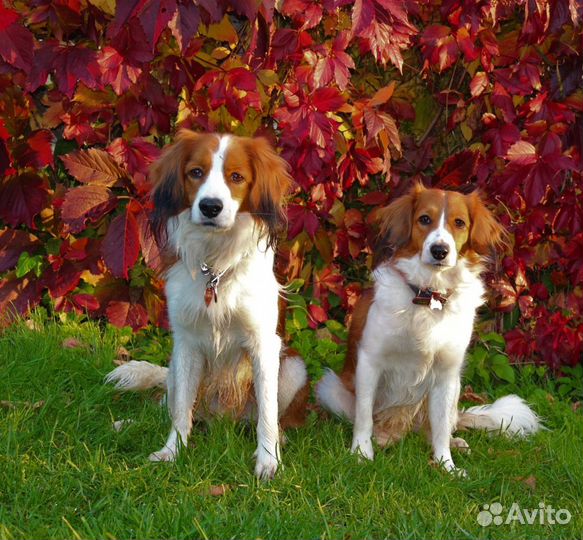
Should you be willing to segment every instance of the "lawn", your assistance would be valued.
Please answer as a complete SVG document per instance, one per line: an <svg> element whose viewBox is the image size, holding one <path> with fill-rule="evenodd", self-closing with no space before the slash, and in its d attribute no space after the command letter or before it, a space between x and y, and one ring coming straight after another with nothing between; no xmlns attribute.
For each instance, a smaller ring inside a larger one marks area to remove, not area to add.
<svg viewBox="0 0 583 540"><path fill-rule="evenodd" d="M290 432L283 453L284 468L271 483L259 483L253 475L254 428L223 419L195 428L188 448L174 464L149 464L147 455L162 445L170 424L166 412L151 395L120 395L102 384L104 374L111 369L120 344L132 351L133 343L126 332L66 320L56 323L18 324L0 333L0 391L2 426L0 434L0 538L515 538L582 538L583 462L583 422L581 413L520 373L516 385L494 390L498 395L513 390L530 400L549 428L528 440L510 440L473 431L465 436L473 451L468 455L456 454L458 465L468 470L468 478L457 479L429 465L429 448L420 435L412 434L395 447L377 453L374 463L360 463L349 452L350 426L312 413L305 428ZM477 522L478 513L494 503L501 503L503 520L513 504L530 512L544 506L568 510L572 517L568 524L551 524L537 515L534 524L518 521L482 526ZM117 419L132 419L119 433L111 425Z"/></svg>

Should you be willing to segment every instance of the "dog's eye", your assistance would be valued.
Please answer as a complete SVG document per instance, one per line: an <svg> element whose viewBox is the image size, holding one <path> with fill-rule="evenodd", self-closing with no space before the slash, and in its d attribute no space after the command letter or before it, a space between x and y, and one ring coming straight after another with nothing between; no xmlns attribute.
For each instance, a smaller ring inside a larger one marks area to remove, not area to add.
<svg viewBox="0 0 583 540"><path fill-rule="evenodd" d="M465 228L466 224L463 219L457 218L456 218L454 222L457 228L461 229Z"/></svg>
<svg viewBox="0 0 583 540"><path fill-rule="evenodd" d="M427 225L431 224L432 221L430 217L429 216L424 214L425 215L422 215L418 218L418 222L422 225Z"/></svg>
<svg viewBox="0 0 583 540"><path fill-rule="evenodd" d="M197 178L202 178L204 174L203 170L199 167L195 167L188 172L188 175L192 178L199 179Z"/></svg>
<svg viewBox="0 0 583 540"><path fill-rule="evenodd" d="M235 183L240 183L244 181L244 177L240 174L236 172L233 172L231 175L231 180Z"/></svg>

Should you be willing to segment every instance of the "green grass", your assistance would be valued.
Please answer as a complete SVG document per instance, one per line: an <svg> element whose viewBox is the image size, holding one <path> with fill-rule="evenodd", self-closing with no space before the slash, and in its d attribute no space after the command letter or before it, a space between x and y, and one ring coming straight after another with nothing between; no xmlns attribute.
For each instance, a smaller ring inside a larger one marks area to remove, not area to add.
<svg viewBox="0 0 583 540"><path fill-rule="evenodd" d="M374 463L359 463L348 451L351 434L349 425L311 415L307 427L288 433L289 440L283 452L284 468L271 483L259 483L253 475L254 428L222 419L194 430L189 447L174 464L150 464L146 455L162 445L170 424L165 411L148 395L118 395L102 384L104 374L111 369L117 348L127 334L89 324L45 323L40 331L29 330L22 323L0 333L0 398L15 405L0 409L0 538L539 538L582 538L581 504L583 497L583 423L581 414L527 380L517 384L517 391L532 401L549 428L528 440L515 441L474 432L466 435L473 453L457 456L457 464L468 471L468 479L457 479L429 465L429 447L419 435L413 434L394 447L377 453ZM573 519L565 525L515 523L482 527L475 520L484 504L502 503L505 515L513 502L528 510L544 505L570 510ZM87 348L65 349L61 344L66 337L77 337ZM115 419L135 420L118 434L111 427ZM230 487L223 496L210 496L209 487L222 484ZM35 409L29 404L42 400L45 404ZM521 479L532 477L530 486Z"/></svg>

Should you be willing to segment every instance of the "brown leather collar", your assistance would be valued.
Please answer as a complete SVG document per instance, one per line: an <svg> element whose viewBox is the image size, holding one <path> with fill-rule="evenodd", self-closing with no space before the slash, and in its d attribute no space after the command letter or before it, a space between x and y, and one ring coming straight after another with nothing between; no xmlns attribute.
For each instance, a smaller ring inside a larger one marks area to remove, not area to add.
<svg viewBox="0 0 583 540"><path fill-rule="evenodd" d="M430 306L432 301L439 302L444 306L452 292L451 290L448 290L444 293L427 288L422 289L414 285L406 283L416 296L412 299L412 303L418 305Z"/></svg>
<svg viewBox="0 0 583 540"><path fill-rule="evenodd" d="M451 295L453 291L448 289L444 292L436 291L428 287L424 288L414 285L408 282L407 277L403 272L394 266L391 266L403 279L407 285L415 295L412 300L412 303L418 305L428 306L432 308L436 307L440 309L444 306Z"/></svg>

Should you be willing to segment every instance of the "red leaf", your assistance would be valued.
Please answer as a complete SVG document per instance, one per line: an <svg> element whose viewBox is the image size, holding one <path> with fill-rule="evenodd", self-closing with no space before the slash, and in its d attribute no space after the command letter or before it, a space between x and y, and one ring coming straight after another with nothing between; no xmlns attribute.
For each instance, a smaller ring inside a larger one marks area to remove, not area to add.
<svg viewBox="0 0 583 540"><path fill-rule="evenodd" d="M369 193L359 198L360 202L367 205L378 206L383 206L387 204L389 199L389 195L387 193L379 191L374 191Z"/></svg>
<svg viewBox="0 0 583 540"><path fill-rule="evenodd" d="M148 216L146 212L143 208L141 208L135 215L137 223L142 254L146 263L150 268L159 269L161 262L160 250L155 240L154 234L152 230Z"/></svg>
<svg viewBox="0 0 583 540"><path fill-rule="evenodd" d="M58 264L58 270L48 274L47 283L50 293L53 298L58 298L64 296L75 289L79 283L83 269L77 264L70 261L62 261L62 264Z"/></svg>
<svg viewBox="0 0 583 540"><path fill-rule="evenodd" d="M117 216L113 219L103 240L101 252L105 264L115 277L122 277L127 279L129 275L129 269L133 267L137 260L139 255L139 245L140 247L138 224L134 215L126 210L123 214Z"/></svg>
<svg viewBox="0 0 583 540"><path fill-rule="evenodd" d="M59 47L53 64L55 79L58 87L67 97L72 98L78 82L83 82L88 88L95 89L97 84L96 82L99 76L99 67L97 63L95 51L86 47L78 45L63 47Z"/></svg>
<svg viewBox="0 0 583 540"><path fill-rule="evenodd" d="M83 310L90 311L97 311L100 307L99 301L92 295L83 293L81 294L72 295L71 299L75 305L79 308Z"/></svg>
<svg viewBox="0 0 583 540"><path fill-rule="evenodd" d="M2 30L2 36L0 40L0 56L9 64L19 69L22 69L25 73L29 73L33 64L33 35L28 29L17 23L14 22ZM8 13L7 17L11 17Z"/></svg>
<svg viewBox="0 0 583 540"><path fill-rule="evenodd" d="M0 326L10 323L18 314L26 314L31 309L38 305L41 299L41 288L37 279L29 280L25 278L12 280L5 279L0 281Z"/></svg>
<svg viewBox="0 0 583 540"><path fill-rule="evenodd" d="M432 67L436 67L438 72L441 72L452 66L456 61L459 55L459 49L455 39L451 32L451 28L441 25L431 25L426 28L420 38L421 47L425 57Z"/></svg>
<svg viewBox="0 0 583 540"><path fill-rule="evenodd" d="M457 187L465 183L469 183L476 173L480 155L478 151L465 150L446 159L436 173L435 177L441 188L450 188Z"/></svg>
<svg viewBox="0 0 583 540"><path fill-rule="evenodd" d="M3 3L0 3L0 31L3 31L19 19L19 16L17 12L13 10L5 8Z"/></svg>
<svg viewBox="0 0 583 540"><path fill-rule="evenodd" d="M14 227L23 224L27 225L29 228L36 229L33 219L45 206L48 196L44 181L38 175L31 173L25 173L19 176L5 178L0 185L0 216L5 222Z"/></svg>
<svg viewBox="0 0 583 540"><path fill-rule="evenodd" d="M38 168L42 168L48 165L53 165L53 146L55 143L55 136L51 131L45 130L38 130L33 136L28 139L28 144L34 153L31 165Z"/></svg>
<svg viewBox="0 0 583 540"><path fill-rule="evenodd" d="M312 238L313 238L319 226L319 222L317 216L310 210L304 206L294 204L290 204L287 209L289 225L288 232L288 237L292 239L305 229Z"/></svg>
<svg viewBox="0 0 583 540"><path fill-rule="evenodd" d="M324 309L320 306L315 304L311 304L308 306L308 310L311 321L311 326L314 328L320 324L325 323L328 319L328 315Z"/></svg>
<svg viewBox="0 0 583 540"><path fill-rule="evenodd" d="M179 2L174 17L170 23L169 26L180 47L181 52L184 52L197 32L201 21L199 7L193 3L189 1L183 3Z"/></svg>
<svg viewBox="0 0 583 540"><path fill-rule="evenodd" d="M124 172L110 155L106 151L96 148L92 148L88 150L80 150L60 157L71 175L81 182L89 184L112 187L121 178L125 175Z"/></svg>
<svg viewBox="0 0 583 540"><path fill-rule="evenodd" d="M535 163L537 160L536 148L530 143L526 141L520 140L513 144L508 150L506 157L510 162L514 162L518 165L527 165Z"/></svg>
<svg viewBox="0 0 583 540"><path fill-rule="evenodd" d="M117 202L113 194L106 186L96 185L88 185L74 188L68 191L65 195L63 204L61 210L61 217L72 233L78 233L85 229L88 222L95 223L116 206Z"/></svg>
<svg viewBox="0 0 583 540"><path fill-rule="evenodd" d="M121 95L129 89L132 85L136 83L142 72L142 67L128 62L115 48L106 45L101 51L97 59L101 74L101 80L104 85L110 84L117 95Z"/></svg>
<svg viewBox="0 0 583 540"><path fill-rule="evenodd" d="M148 323L148 315L146 309L140 304L131 304L130 302L122 301L111 301L106 308L106 314L110 322L114 325L120 327L130 326L135 331L146 327Z"/></svg>
<svg viewBox="0 0 583 540"><path fill-rule="evenodd" d="M140 23L146 35L147 40L153 51L163 30L167 28L168 24L173 17L176 10L176 0L147 0L139 3L142 5L141 9L137 10Z"/></svg>
<svg viewBox="0 0 583 540"><path fill-rule="evenodd" d="M18 229L13 229L5 228L0 231L0 272L4 272L13 268L16 264L22 252L27 252L32 255L40 243L37 237L25 231Z"/></svg>
<svg viewBox="0 0 583 540"><path fill-rule="evenodd" d="M488 87L489 81L487 74L483 72L477 72L472 79L470 83L470 89L472 97L476 97L482 94L487 87Z"/></svg>

